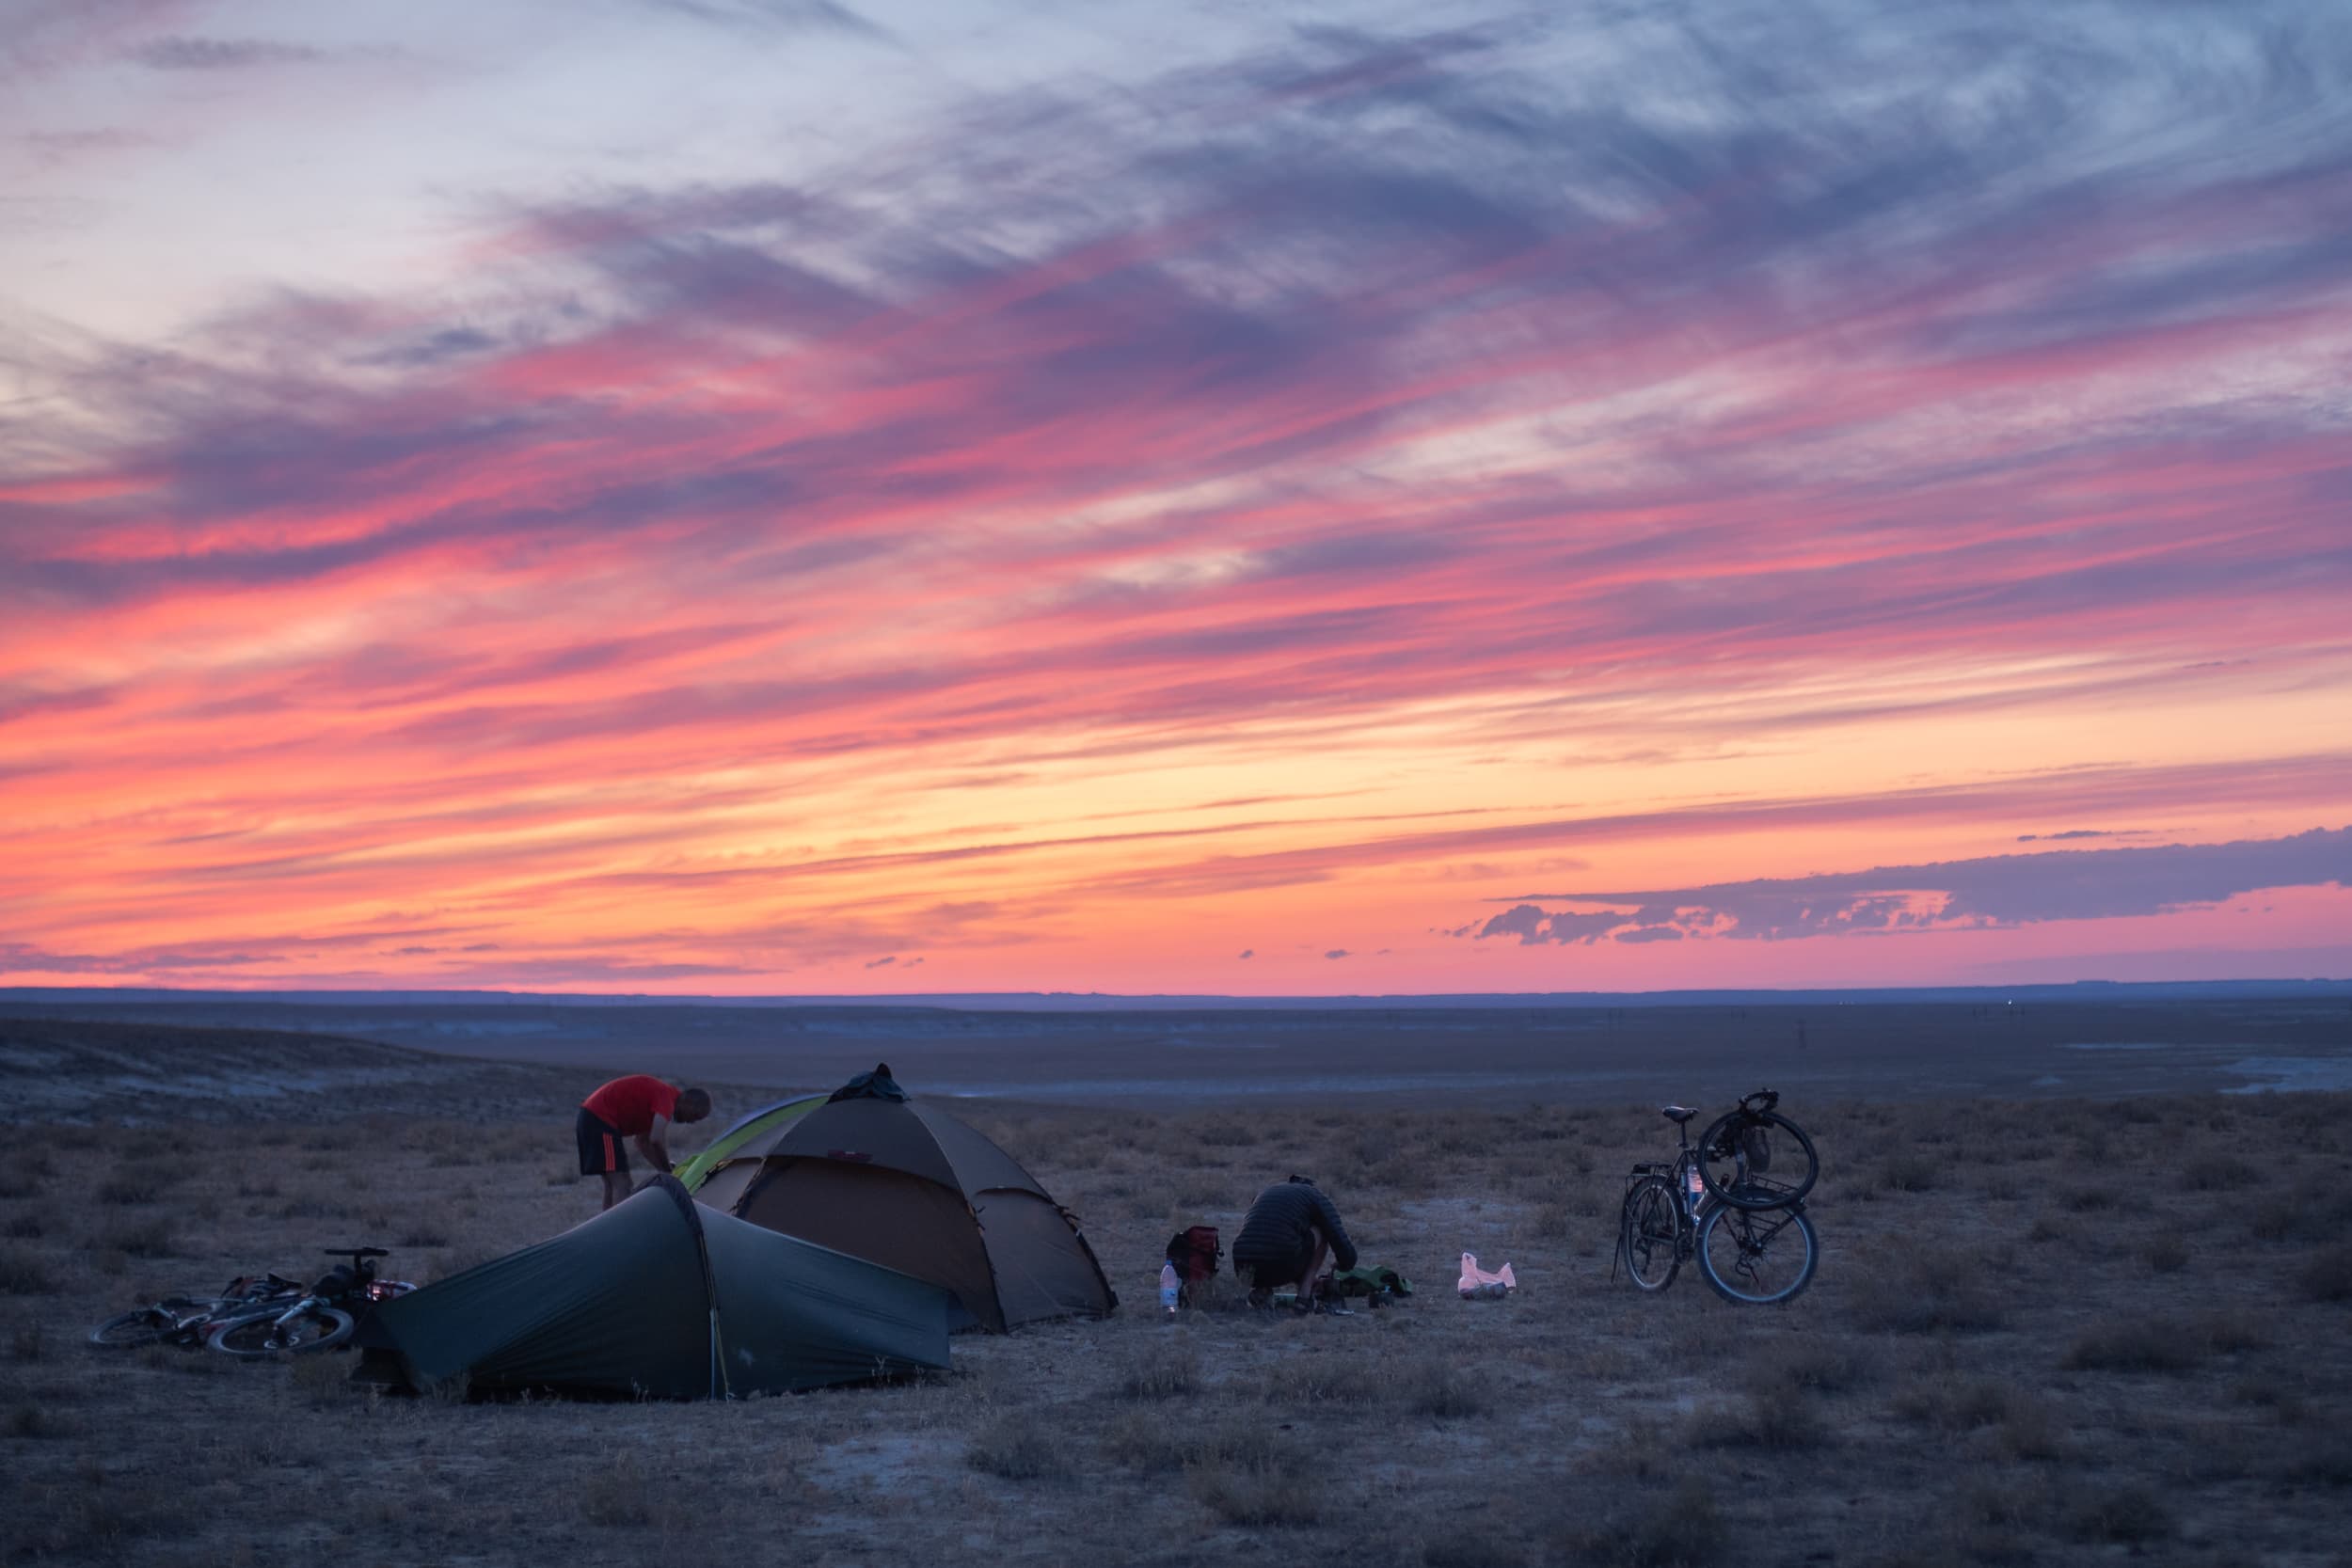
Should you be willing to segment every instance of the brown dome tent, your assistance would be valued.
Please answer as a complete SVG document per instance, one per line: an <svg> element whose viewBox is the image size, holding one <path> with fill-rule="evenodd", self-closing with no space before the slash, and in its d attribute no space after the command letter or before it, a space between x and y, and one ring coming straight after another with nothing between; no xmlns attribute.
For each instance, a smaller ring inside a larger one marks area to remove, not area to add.
<svg viewBox="0 0 2352 1568"><path fill-rule="evenodd" d="M1076 1223L1018 1163L988 1138L947 1114L909 1098L883 1065L854 1078L822 1105L786 1117L738 1145L702 1177L696 1199L739 1218L946 1287L977 1325L993 1332L1048 1318L1105 1315L1117 1301Z"/></svg>

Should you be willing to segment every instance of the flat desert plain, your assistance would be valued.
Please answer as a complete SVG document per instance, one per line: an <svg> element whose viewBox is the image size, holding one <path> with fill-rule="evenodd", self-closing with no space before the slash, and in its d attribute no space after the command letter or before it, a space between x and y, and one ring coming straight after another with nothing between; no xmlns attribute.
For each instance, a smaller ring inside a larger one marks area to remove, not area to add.
<svg viewBox="0 0 2352 1568"><path fill-rule="evenodd" d="M1645 1083L1614 1078L1539 1095L1135 1093L1098 1103L1002 1095L957 1105L1079 1214L1125 1306L1111 1319L958 1338L947 1375L723 1405L395 1398L348 1384L348 1354L241 1365L199 1351L97 1352L82 1342L92 1323L141 1301L265 1267L309 1269L324 1246L383 1243L398 1275L431 1281L589 1218L596 1196L574 1173L569 1117L607 1067L453 1058L357 1038L49 1018L0 1022L0 1548L8 1561L184 1563L1201 1563L1261 1560L1446 1564L2340 1563L2352 1513L2352 1094L2217 1092L2230 1079L2127 1074L2162 1051L2072 1052L2106 1076L2073 1095L1818 1077L1780 1084L1825 1164L1811 1207L1825 1251L1813 1289L1781 1308L1727 1305L1690 1270L1663 1295L1638 1294L1610 1266L1625 1168L1673 1147ZM1304 1319L1221 1303L1171 1319L1153 1308L1157 1257L1173 1228L1206 1222L1232 1238L1254 1192L1298 1170L1332 1193L1367 1260L1396 1266L1419 1293L1391 1309ZM818 1087L872 1064L868 1038L795 1060L793 1075L717 1074L718 1125L782 1087ZM1522 1288L1505 1301L1462 1302L1451 1289L1462 1251L1512 1265ZM1704 1075L1710 1106L1772 1074L1728 1060Z"/></svg>

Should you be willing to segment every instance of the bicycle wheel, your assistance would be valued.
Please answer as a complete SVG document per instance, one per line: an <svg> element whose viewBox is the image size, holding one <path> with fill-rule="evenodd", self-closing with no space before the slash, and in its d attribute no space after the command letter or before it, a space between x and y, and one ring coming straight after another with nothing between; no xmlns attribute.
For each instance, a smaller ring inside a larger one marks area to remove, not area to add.
<svg viewBox="0 0 2352 1568"><path fill-rule="evenodd" d="M1754 1112L1735 1108L1712 1123L1698 1143L1701 1172L1708 1194L1721 1203L1739 1209L1757 1211L1784 1208L1796 1204L1809 1192L1819 1177L1819 1159L1811 1139L1799 1125L1773 1111Z"/></svg>
<svg viewBox="0 0 2352 1568"><path fill-rule="evenodd" d="M1789 1301L1809 1286L1819 1263L1819 1237L1803 1209L1765 1212L1716 1205L1700 1222L1697 1250L1702 1275L1721 1297L1738 1304L1772 1304Z"/></svg>
<svg viewBox="0 0 2352 1568"><path fill-rule="evenodd" d="M1679 1267L1680 1250L1677 1241L1679 1218L1673 1186L1664 1177L1643 1176L1628 1191L1621 1212L1620 1255L1635 1286L1646 1291L1661 1291L1672 1283Z"/></svg>
<svg viewBox="0 0 2352 1568"><path fill-rule="evenodd" d="M223 1323L214 1329L207 1340L209 1348L243 1359L262 1359L280 1353L304 1354L336 1348L350 1338L356 1326L352 1315L339 1308L312 1304L292 1311Z"/></svg>
<svg viewBox="0 0 2352 1568"><path fill-rule="evenodd" d="M104 1348L134 1348L159 1342L177 1326L178 1319L156 1307L148 1307L114 1317L91 1329L87 1338L90 1345Z"/></svg>

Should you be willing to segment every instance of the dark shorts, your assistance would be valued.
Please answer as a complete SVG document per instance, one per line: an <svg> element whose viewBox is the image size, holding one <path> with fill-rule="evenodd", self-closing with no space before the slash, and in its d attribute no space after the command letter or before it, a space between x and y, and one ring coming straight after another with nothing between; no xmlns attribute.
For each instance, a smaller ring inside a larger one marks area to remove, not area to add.
<svg viewBox="0 0 2352 1568"><path fill-rule="evenodd" d="M1235 1275L1254 1289L1266 1289L1302 1283L1312 1258L1311 1250L1302 1249L1289 1254L1235 1253L1232 1259Z"/></svg>
<svg viewBox="0 0 2352 1568"><path fill-rule="evenodd" d="M628 1174L628 1163L623 1138L616 1129L583 1107L580 1109L576 1122L580 1175L595 1176L609 1172Z"/></svg>

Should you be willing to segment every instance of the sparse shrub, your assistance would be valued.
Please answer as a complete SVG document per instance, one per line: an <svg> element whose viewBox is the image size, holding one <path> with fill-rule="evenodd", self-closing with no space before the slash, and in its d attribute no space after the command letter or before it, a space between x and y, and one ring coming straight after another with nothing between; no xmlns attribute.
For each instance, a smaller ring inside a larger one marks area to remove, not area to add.
<svg viewBox="0 0 2352 1568"><path fill-rule="evenodd" d="M350 1365L339 1356L314 1354L294 1357L288 1387L311 1408L326 1408L339 1404L352 1396L355 1390L350 1381Z"/></svg>
<svg viewBox="0 0 2352 1568"><path fill-rule="evenodd" d="M1470 1418L1485 1413L1492 1402L1486 1380L1472 1370L1443 1362L1425 1362L1397 1383L1405 1404L1415 1413L1441 1419Z"/></svg>
<svg viewBox="0 0 2352 1568"><path fill-rule="evenodd" d="M2314 1301L2331 1303L2352 1300L2352 1246L2338 1244L2313 1257L2301 1271L2297 1281L2306 1297Z"/></svg>
<svg viewBox="0 0 2352 1568"><path fill-rule="evenodd" d="M2312 1442L2297 1444L2286 1469L2287 1478L2300 1484L2325 1486L2339 1489L2352 1487L2352 1440L2337 1430L2318 1434Z"/></svg>
<svg viewBox="0 0 2352 1568"><path fill-rule="evenodd" d="M2079 1236L2076 1227L2061 1220L2045 1214L2037 1216L2027 1232L2027 1239L2038 1244L2073 1242Z"/></svg>
<svg viewBox="0 0 2352 1568"><path fill-rule="evenodd" d="M0 1294L22 1295L45 1295L55 1293L58 1288L56 1279L40 1258L24 1247L0 1247Z"/></svg>
<svg viewBox="0 0 2352 1568"><path fill-rule="evenodd" d="M2071 1189L2061 1195L2061 1201L2068 1210L2077 1212L2106 1212L2116 1208L2119 1201L2117 1194L2106 1188L2087 1187Z"/></svg>
<svg viewBox="0 0 2352 1568"><path fill-rule="evenodd" d="M1898 1333L1981 1332L1998 1329L2006 1323L2006 1309L1996 1283L2005 1273L1996 1259L1958 1249L1924 1255L1906 1263L1893 1275L1864 1291L1856 1301L1853 1318L1866 1330Z"/></svg>
<svg viewBox="0 0 2352 1568"><path fill-rule="evenodd" d="M1200 1128L1195 1135L1200 1143L1212 1147L1230 1148L1255 1147L1260 1141L1260 1135L1255 1129L1240 1122L1211 1122Z"/></svg>
<svg viewBox="0 0 2352 1568"><path fill-rule="evenodd" d="M1320 1519L1320 1504L1316 1489L1299 1484L1294 1466L1282 1464L1239 1464L1214 1462L1188 1468L1185 1481L1190 1494L1226 1523L1250 1528L1308 1527Z"/></svg>
<svg viewBox="0 0 2352 1568"><path fill-rule="evenodd" d="M1188 1339L1151 1346L1131 1365L1120 1383L1119 1391L1125 1398L1136 1400L1164 1400L1196 1393L1201 1386L1199 1354Z"/></svg>
<svg viewBox="0 0 2352 1568"><path fill-rule="evenodd" d="M2152 1272L2159 1274L2176 1273L2185 1268L2188 1260L2188 1252L2185 1244L2178 1236L2167 1233L2152 1243L2145 1255Z"/></svg>
<svg viewBox="0 0 2352 1568"><path fill-rule="evenodd" d="M118 1167L101 1181L95 1195L102 1203L124 1206L141 1205L157 1201L170 1183L172 1174L153 1164L135 1164Z"/></svg>
<svg viewBox="0 0 2352 1568"><path fill-rule="evenodd" d="M1936 1185L1940 1170L1938 1162L1916 1150L1905 1149L1893 1154L1880 1168L1876 1184L1883 1190L1905 1193L1919 1193L1931 1190Z"/></svg>
<svg viewBox="0 0 2352 1568"><path fill-rule="evenodd" d="M2268 1344L2268 1337L2260 1321L2252 1314L2241 1311L2215 1311L2198 1320L2197 1328L2204 1342L2215 1352L2228 1354L2263 1349Z"/></svg>
<svg viewBox="0 0 2352 1568"><path fill-rule="evenodd" d="M2175 1528L2170 1514L2159 1498L2141 1485L2127 1485L2080 1498L2069 1515L2069 1529L2078 1539L2137 1546L2169 1538Z"/></svg>
<svg viewBox="0 0 2352 1568"><path fill-rule="evenodd" d="M974 1435L966 1449L966 1462L975 1469L1008 1480L1029 1481L1062 1477L1070 1472L1069 1460L1048 1427L1029 1414L1013 1411L1001 1417Z"/></svg>
<svg viewBox="0 0 2352 1568"><path fill-rule="evenodd" d="M1328 1355L1294 1357L1276 1363L1262 1375L1261 1388L1267 1402L1283 1404L1358 1403L1378 1401L1384 1392L1376 1373L1357 1361Z"/></svg>
<svg viewBox="0 0 2352 1568"><path fill-rule="evenodd" d="M589 1524L608 1528L640 1528L655 1523L656 1512L654 1493L634 1455L624 1451L613 1462L587 1479L580 1493L582 1518Z"/></svg>
<svg viewBox="0 0 2352 1568"><path fill-rule="evenodd" d="M1525 1549L1490 1528L1468 1523L1422 1542L1418 1558L1423 1568L1522 1568L1529 1561Z"/></svg>
<svg viewBox="0 0 2352 1568"><path fill-rule="evenodd" d="M8 1416L8 1430L12 1436L29 1439L53 1439L79 1435L82 1430L79 1423L40 1404L29 1402L16 1405Z"/></svg>
<svg viewBox="0 0 2352 1568"><path fill-rule="evenodd" d="M1698 1446L1711 1448L1750 1447L1787 1451L1819 1448L1828 1440L1828 1431L1810 1399L1802 1395L1752 1395L1737 1406L1695 1413L1689 1418L1689 1439Z"/></svg>
<svg viewBox="0 0 2352 1568"><path fill-rule="evenodd" d="M402 1232L396 1245L405 1248L429 1248L448 1246L451 1241L443 1227L429 1222L411 1223Z"/></svg>
<svg viewBox="0 0 2352 1568"><path fill-rule="evenodd" d="M137 1224L118 1226L108 1228L101 1238L102 1244L130 1257L145 1259L167 1259L177 1255L177 1246L169 1218L160 1216Z"/></svg>
<svg viewBox="0 0 2352 1568"><path fill-rule="evenodd" d="M0 1235L12 1240L38 1240L45 1234L44 1223L37 1212L28 1211L9 1216L5 1225L0 1225Z"/></svg>
<svg viewBox="0 0 2352 1568"><path fill-rule="evenodd" d="M1977 1526L2008 1527L2033 1527L2046 1525L2052 1513L2053 1496L2046 1482L2037 1481L2022 1484L2016 1477L1979 1480L1964 1486L1953 1501L1951 1513L1962 1522Z"/></svg>
<svg viewBox="0 0 2352 1568"><path fill-rule="evenodd" d="M2203 1351L2191 1330L2177 1323L2141 1319L2104 1321L2074 1339L2061 1363L2071 1370L2177 1372L2191 1369L2202 1358Z"/></svg>
<svg viewBox="0 0 2352 1568"><path fill-rule="evenodd" d="M1915 1379L1899 1390L1892 1404L1897 1416L1955 1433L2046 1417L2046 1407L2039 1395L2016 1383L2002 1378L1937 1376Z"/></svg>
<svg viewBox="0 0 2352 1568"><path fill-rule="evenodd" d="M1685 1477L1666 1498L1645 1497L1618 1517L1602 1532L1581 1543L1581 1558L1622 1562L1629 1568L1712 1568L1724 1560L1730 1534L1708 1484L1696 1477Z"/></svg>
<svg viewBox="0 0 2352 1568"><path fill-rule="evenodd" d="M1743 1379L1749 1390L1759 1397L1788 1397L1803 1392L1839 1392L1875 1382L1880 1374L1877 1357L1861 1345L1846 1340L1809 1336L1785 1338L1757 1351L1743 1366Z"/></svg>
<svg viewBox="0 0 2352 1568"><path fill-rule="evenodd" d="M2242 1158L2228 1154L2207 1154L2192 1159L2184 1165L2182 1172L2183 1184L2189 1190L2197 1192L2233 1191L2257 1182L2262 1175L2259 1168Z"/></svg>
<svg viewBox="0 0 2352 1568"><path fill-rule="evenodd" d="M11 1334L11 1359L21 1363L34 1363L45 1360L48 1348L44 1326L38 1318L24 1321L17 1324Z"/></svg>

